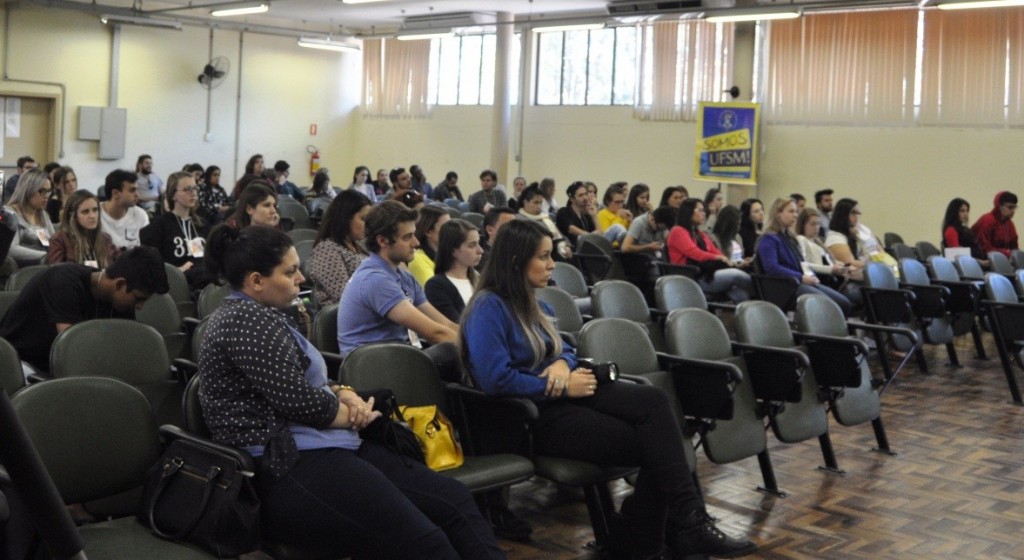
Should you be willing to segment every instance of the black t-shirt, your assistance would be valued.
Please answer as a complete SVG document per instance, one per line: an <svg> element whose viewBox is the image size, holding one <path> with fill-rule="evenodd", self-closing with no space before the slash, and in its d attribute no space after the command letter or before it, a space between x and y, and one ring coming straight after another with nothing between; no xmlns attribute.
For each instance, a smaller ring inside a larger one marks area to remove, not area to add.
<svg viewBox="0 0 1024 560"><path fill-rule="evenodd" d="M559 209L556 214L556 225L559 231L575 246L577 242L578 235L569 233L569 226L575 226L582 229L587 232L592 232L597 228L591 215L584 212L582 216L578 215L570 206L566 206Z"/></svg>
<svg viewBox="0 0 1024 560"><path fill-rule="evenodd" d="M49 371L49 360L50 348L57 335L56 325L61 323L74 324L97 318L134 318L134 311L116 312L109 303L98 300L93 296L90 286L90 278L95 269L76 263L64 263L51 266L31 280L19 294L0 323L0 335L16 348L20 358L40 371Z"/></svg>

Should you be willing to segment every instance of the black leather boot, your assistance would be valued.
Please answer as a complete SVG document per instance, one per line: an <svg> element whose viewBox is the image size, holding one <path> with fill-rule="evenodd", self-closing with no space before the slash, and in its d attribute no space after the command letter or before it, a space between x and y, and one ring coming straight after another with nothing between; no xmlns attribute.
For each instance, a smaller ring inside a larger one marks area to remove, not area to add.
<svg viewBox="0 0 1024 560"><path fill-rule="evenodd" d="M721 558L731 558L749 555L757 550L757 546L753 541L736 539L727 535L718 528L710 516L704 510L695 510L682 517L676 515L670 517L667 540L674 560L683 560L708 555Z"/></svg>

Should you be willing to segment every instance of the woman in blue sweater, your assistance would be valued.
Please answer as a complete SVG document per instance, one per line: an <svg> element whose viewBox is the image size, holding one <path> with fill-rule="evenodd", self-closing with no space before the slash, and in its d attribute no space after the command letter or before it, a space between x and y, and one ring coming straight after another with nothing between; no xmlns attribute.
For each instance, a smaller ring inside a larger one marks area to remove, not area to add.
<svg viewBox="0 0 1024 560"><path fill-rule="evenodd" d="M779 198L773 204L768 217L768 223L757 243L756 254L764 275L790 277L794 278L800 283L797 290L797 295L810 294L824 294L840 306L845 316L849 316L852 310L852 303L847 297L833 289L821 284L818 278L807 264L802 262L798 241L793 231L799 214L796 200Z"/></svg>
<svg viewBox="0 0 1024 560"><path fill-rule="evenodd" d="M634 494L623 503L623 511L642 558L660 558L666 541L675 559L700 553L733 558L756 551L754 542L734 539L721 532L705 510L703 500L695 488L683 449L684 439L664 393L655 387L625 383L607 383L599 386L591 370L579 367L574 348L563 342L551 321L552 309L535 298L534 289L546 286L554 268L552 234L539 223L516 220L505 225L494 240L492 252L478 284L478 290L467 307L460 332L461 354L466 368L476 385L489 395L526 397L536 401L541 414L534 426L534 444L537 454L575 459L603 465L639 466L641 470Z"/></svg>

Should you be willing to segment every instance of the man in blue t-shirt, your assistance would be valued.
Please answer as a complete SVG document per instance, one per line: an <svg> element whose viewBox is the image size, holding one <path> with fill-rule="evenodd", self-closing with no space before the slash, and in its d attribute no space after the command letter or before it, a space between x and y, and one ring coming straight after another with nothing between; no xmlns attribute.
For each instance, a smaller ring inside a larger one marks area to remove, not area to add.
<svg viewBox="0 0 1024 560"><path fill-rule="evenodd" d="M386 201L372 208L365 218L366 245L372 254L362 263L350 279L341 296L338 318L338 342L341 355L346 356L361 345L377 342L401 342L421 346L421 341L431 345L426 351L435 361L442 376L458 378L458 356L454 345L458 325L449 320L427 301L421 286L402 264L409 264L419 243L415 236L416 211L394 201Z"/></svg>

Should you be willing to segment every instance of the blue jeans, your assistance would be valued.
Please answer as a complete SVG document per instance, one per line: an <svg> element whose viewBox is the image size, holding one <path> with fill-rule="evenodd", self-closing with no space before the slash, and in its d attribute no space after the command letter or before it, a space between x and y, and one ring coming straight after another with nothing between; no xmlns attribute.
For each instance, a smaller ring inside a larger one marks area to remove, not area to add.
<svg viewBox="0 0 1024 560"><path fill-rule="evenodd" d="M612 243L621 243L625 238L628 232L626 228L620 224L614 224L603 232L603 236Z"/></svg>
<svg viewBox="0 0 1024 560"><path fill-rule="evenodd" d="M506 555L498 546L489 524L484 520L468 490L462 483L434 472L422 464L410 461L374 442L364 441L359 450L329 449L302 451L296 465L279 481L257 476L257 489L262 501L262 533L271 540L318 551L383 559L429 558L434 559L504 559Z"/></svg>
<svg viewBox="0 0 1024 560"><path fill-rule="evenodd" d="M700 284L705 292L715 294L725 292L733 303L739 303L749 300L753 291L752 282L748 273L736 268L725 268L720 270L715 271L713 279L710 283L701 278Z"/></svg>
<svg viewBox="0 0 1024 560"><path fill-rule="evenodd" d="M820 284L816 286L807 285L801 283L797 290L797 296L808 294L822 294L826 296L836 303L842 310L844 317L850 317L853 308L853 305L848 297L837 291L827 286Z"/></svg>

